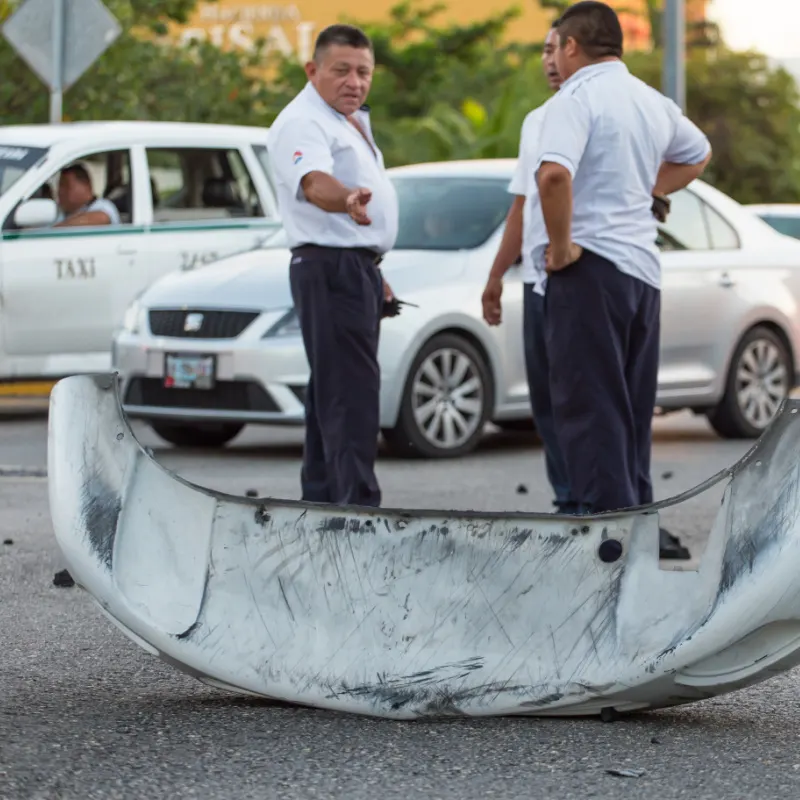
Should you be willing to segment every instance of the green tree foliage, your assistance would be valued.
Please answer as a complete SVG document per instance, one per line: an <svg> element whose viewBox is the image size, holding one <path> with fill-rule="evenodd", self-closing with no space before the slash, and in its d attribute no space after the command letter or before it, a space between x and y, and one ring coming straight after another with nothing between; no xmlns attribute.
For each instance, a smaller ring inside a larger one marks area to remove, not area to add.
<svg viewBox="0 0 800 800"><path fill-rule="evenodd" d="M454 24L436 25L436 17L447 7L439 3L424 7L404 1L391 9L388 21L345 20L361 26L372 39L375 51L376 70L369 99L375 131L389 165L456 157L494 157L504 154L517 137L522 120L529 109L541 103L549 93L538 62L542 44L522 45L502 44L505 26L520 14L516 7L467 25ZM272 119L307 81L302 65L277 57L272 61L278 75L272 86L274 103Z"/></svg>
<svg viewBox="0 0 800 800"><path fill-rule="evenodd" d="M690 52L687 62L687 113L709 137L715 153L704 178L721 190L741 202L798 202L800 198L800 93L792 76L782 68L771 68L766 58L758 53L734 52L721 47L709 52L700 50ZM631 71L651 86L661 89L661 53L631 54L625 59Z"/></svg>
<svg viewBox="0 0 800 800"><path fill-rule="evenodd" d="M165 34L167 22L185 23L197 0L107 0L106 4L122 25L123 33L63 97L64 120L123 119L167 120L261 124L272 94L252 70L259 64L260 53L244 55L222 51L208 43L193 43L188 47L181 47L158 38ZM47 87L4 39L0 39L0 120L0 124L39 123L48 121L49 96ZM0 0L0 22L9 15L18 4Z"/></svg>

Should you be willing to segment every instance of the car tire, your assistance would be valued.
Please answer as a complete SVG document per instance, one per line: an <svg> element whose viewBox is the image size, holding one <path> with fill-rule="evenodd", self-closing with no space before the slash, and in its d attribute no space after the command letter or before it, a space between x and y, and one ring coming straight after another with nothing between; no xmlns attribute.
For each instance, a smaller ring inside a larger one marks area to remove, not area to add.
<svg viewBox="0 0 800 800"><path fill-rule="evenodd" d="M183 424L175 423L151 422L150 425L157 435L174 446L189 448L221 448L238 435L245 426L236 423Z"/></svg>
<svg viewBox="0 0 800 800"><path fill-rule="evenodd" d="M713 409L707 412L707 417L714 430L722 437L733 439L755 439L763 434L792 390L794 383L794 369L790 351L782 337L769 327L758 325L750 330L743 336L734 353L728 373L724 394L720 403Z"/></svg>
<svg viewBox="0 0 800 800"><path fill-rule="evenodd" d="M464 337L453 333L437 334L424 344L412 362L404 387L397 424L394 428L381 431L391 452L404 457L448 458L462 456L474 450L482 436L484 427L491 414L493 397L493 380L485 358L473 344Z"/></svg>

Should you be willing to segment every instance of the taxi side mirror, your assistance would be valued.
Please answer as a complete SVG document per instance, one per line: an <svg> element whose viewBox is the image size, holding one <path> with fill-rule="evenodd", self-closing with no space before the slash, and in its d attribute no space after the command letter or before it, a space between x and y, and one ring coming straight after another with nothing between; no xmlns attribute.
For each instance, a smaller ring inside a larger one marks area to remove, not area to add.
<svg viewBox="0 0 800 800"><path fill-rule="evenodd" d="M38 199L31 199L19 205L15 211L13 220L16 227L22 228L43 227L52 225L56 222L58 215L58 209L56 203L50 199L36 198Z"/></svg>

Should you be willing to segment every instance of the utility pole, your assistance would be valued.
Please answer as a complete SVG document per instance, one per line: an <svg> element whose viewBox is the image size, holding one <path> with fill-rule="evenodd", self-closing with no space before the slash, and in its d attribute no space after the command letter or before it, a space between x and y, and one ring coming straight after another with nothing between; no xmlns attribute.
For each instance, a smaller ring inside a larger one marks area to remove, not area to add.
<svg viewBox="0 0 800 800"><path fill-rule="evenodd" d="M685 50L685 29L686 25L685 8L685 0L664 0L663 23L662 27L664 40L663 71L663 93L677 103L685 113L686 109Z"/></svg>

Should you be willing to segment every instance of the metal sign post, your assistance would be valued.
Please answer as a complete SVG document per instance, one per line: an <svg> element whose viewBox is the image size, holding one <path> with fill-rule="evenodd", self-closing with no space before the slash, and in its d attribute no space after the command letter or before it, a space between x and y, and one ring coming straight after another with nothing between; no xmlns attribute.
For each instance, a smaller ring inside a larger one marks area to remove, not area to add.
<svg viewBox="0 0 800 800"><path fill-rule="evenodd" d="M664 18L663 93L677 103L685 113L686 109L685 50L685 0L665 0L664 7Z"/></svg>
<svg viewBox="0 0 800 800"><path fill-rule="evenodd" d="M63 116L63 92L70 88L115 40L121 32L121 25L100 0L26 0L3 25L2 34L19 55L50 89L50 123L61 123Z"/></svg>
<svg viewBox="0 0 800 800"><path fill-rule="evenodd" d="M56 124L62 122L63 104L63 68L65 0L53 0L53 29L52 42L53 54L52 58L53 76L50 95L50 124Z"/></svg>

